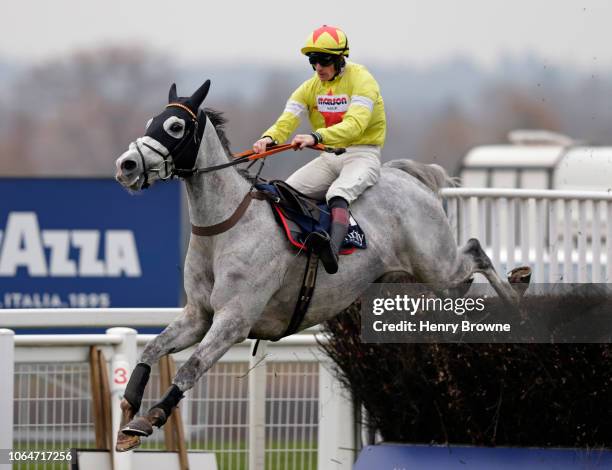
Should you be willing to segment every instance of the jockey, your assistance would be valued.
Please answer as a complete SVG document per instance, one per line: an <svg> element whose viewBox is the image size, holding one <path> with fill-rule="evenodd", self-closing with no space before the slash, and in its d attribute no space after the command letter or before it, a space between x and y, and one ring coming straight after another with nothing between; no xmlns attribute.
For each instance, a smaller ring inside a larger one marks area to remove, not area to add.
<svg viewBox="0 0 612 470"><path fill-rule="evenodd" d="M314 233L312 243L317 248L326 271L333 274L338 271L338 252L347 232L349 220L348 206L369 187L378 181L380 170L380 153L385 140L386 124L383 100L377 82L364 66L346 62L345 58L349 56L349 48L346 34L338 28L324 25L311 33L301 51L307 57L315 73L313 77L303 83L291 95L281 116L253 145L253 150L258 153L264 152L267 146L284 142L298 126L303 116L307 116L314 131L309 134L297 134L291 142L300 149L320 143L333 147L346 147L346 153L339 155L324 152L289 177L287 183L306 195L319 199L325 198L331 210L332 220L331 233Z"/></svg>

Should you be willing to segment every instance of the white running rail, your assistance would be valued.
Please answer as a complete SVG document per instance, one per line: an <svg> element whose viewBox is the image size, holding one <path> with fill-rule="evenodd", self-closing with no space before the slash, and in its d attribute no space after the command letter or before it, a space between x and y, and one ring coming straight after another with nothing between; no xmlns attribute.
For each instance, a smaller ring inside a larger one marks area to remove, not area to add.
<svg viewBox="0 0 612 470"><path fill-rule="evenodd" d="M324 469L328 468L351 469L354 457L353 405L335 378L328 360L318 348L316 333L294 335L275 343L261 343L258 358L251 358L251 340L234 346L187 396L181 405L188 449L215 451L219 467L230 470L245 468L248 461L254 470L267 468ZM14 335L9 329L0 329L0 365L8 378L16 377L14 386L9 380L0 381L0 437L3 448L11 448L15 445L43 448L93 446L93 434L88 363L89 346L98 345L109 362L114 428L118 426L120 397L125 389L114 381L112 372L122 367L133 368L141 347L154 335L138 335L132 328L112 327L103 334L59 335ZM135 327L166 325L181 309L38 309L32 310L0 310L0 325L14 328L75 326L104 327L119 324ZM151 383L143 401L143 410L161 396L155 367ZM130 452L114 456L115 470L131 469ZM163 440L163 432L158 432L147 440L146 448L157 447ZM190 349L173 355L178 365L187 359Z"/></svg>
<svg viewBox="0 0 612 470"><path fill-rule="evenodd" d="M533 282L612 282L612 244L612 193L605 192L477 188L444 188L442 193L446 200L447 211L459 243L463 243L473 236L479 239L498 270L507 271L518 265L527 264L533 268Z"/></svg>

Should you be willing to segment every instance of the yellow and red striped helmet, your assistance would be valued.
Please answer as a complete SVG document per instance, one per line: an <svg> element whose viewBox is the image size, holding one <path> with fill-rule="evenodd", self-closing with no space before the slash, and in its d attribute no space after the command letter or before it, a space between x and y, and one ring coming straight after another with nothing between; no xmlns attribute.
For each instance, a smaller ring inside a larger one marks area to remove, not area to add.
<svg viewBox="0 0 612 470"><path fill-rule="evenodd" d="M331 26L323 25L312 32L308 37L304 46L301 50L302 54L308 55L309 53L316 52L337 55L349 56L349 49L347 36L341 29Z"/></svg>

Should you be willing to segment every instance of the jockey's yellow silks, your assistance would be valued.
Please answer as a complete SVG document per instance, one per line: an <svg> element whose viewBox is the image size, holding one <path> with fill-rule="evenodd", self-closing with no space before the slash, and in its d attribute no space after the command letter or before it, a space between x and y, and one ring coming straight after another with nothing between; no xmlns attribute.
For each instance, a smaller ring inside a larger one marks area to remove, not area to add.
<svg viewBox="0 0 612 470"><path fill-rule="evenodd" d="M321 81L316 74L297 88L290 97L282 114L273 126L264 132L262 136L269 136L280 143L286 141L299 125L302 117L308 116L313 129L322 136L324 145L339 147L347 147L355 145L368 145L383 146L386 133L386 121L382 96L377 82L364 66L348 62L341 74L331 81Z"/></svg>

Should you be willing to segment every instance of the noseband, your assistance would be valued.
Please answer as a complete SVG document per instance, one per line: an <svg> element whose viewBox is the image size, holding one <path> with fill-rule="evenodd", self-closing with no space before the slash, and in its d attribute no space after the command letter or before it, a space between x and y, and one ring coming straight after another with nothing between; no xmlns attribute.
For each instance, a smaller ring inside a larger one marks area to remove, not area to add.
<svg viewBox="0 0 612 470"><path fill-rule="evenodd" d="M144 181L141 187L142 190L150 187L148 173L157 173L160 180L167 180L175 176L184 176L186 172L190 172L191 170L176 168L176 164L186 149L192 134L196 149L199 148L201 137L198 137L198 128L199 124L196 114L187 106L180 103L169 103L165 108L177 107L186 111L191 117L192 126L190 128L176 146L173 152L169 152L165 155L155 148L143 141L142 145L162 157L163 161L158 167L147 169L145 159L137 139L135 145L141 159L143 170ZM162 168L165 176L161 176Z"/></svg>

